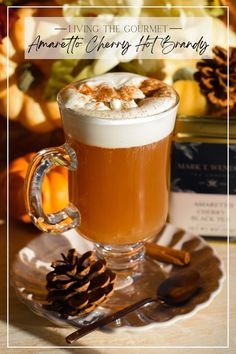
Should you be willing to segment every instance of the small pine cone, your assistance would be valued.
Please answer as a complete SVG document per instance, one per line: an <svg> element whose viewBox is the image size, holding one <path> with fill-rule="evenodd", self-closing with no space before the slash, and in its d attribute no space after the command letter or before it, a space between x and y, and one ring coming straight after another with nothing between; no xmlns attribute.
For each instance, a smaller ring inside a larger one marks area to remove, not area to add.
<svg viewBox="0 0 236 354"><path fill-rule="evenodd" d="M63 260L59 260L52 263L54 270L48 273L46 277L47 282L46 287L48 291L47 299L49 303L46 307L47 309L59 312L65 319L69 316L82 315L91 311L96 307L108 299L113 294L114 283L116 275L110 270L106 268L106 260L96 260L94 252L89 251L79 257L75 249L70 249L68 252L67 257L62 253Z"/></svg>
<svg viewBox="0 0 236 354"><path fill-rule="evenodd" d="M194 75L195 80L199 82L200 88L202 93L206 96L208 101L211 106L211 111L220 111L223 115L226 113L228 101L227 100L227 82L228 78L227 71L227 50L218 46L213 48L213 53L216 55L211 59L205 59L197 63L197 67L198 71ZM230 47L229 52L229 109L232 110L236 108L236 48Z"/></svg>

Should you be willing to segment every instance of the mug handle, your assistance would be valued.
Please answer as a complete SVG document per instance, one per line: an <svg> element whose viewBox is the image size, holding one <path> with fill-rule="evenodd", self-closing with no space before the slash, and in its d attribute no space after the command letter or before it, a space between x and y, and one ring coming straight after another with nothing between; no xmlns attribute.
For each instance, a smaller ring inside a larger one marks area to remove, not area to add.
<svg viewBox="0 0 236 354"><path fill-rule="evenodd" d="M45 174L52 168L56 166L63 166L72 171L77 169L77 157L75 151L66 143L61 146L49 148L42 150L36 154L28 168L25 181L25 202L26 210L32 221L40 230L52 233L55 232L63 232L80 225L80 214L77 208L71 203L59 212L50 214L45 214L42 205L42 185Z"/></svg>

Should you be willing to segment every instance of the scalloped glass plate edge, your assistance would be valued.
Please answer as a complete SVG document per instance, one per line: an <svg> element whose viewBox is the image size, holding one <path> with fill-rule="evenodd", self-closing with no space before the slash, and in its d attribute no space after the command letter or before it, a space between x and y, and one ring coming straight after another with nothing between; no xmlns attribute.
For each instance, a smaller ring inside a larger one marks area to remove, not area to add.
<svg viewBox="0 0 236 354"><path fill-rule="evenodd" d="M218 283L214 290L210 291L207 298L205 300L198 303L187 313L175 313L173 317L163 322L154 322L145 324L142 326L135 326L135 324L129 323L129 325L123 325L115 327L110 327L108 326L101 329L103 331L113 331L120 332L124 331L135 332L140 332L155 328L165 327L173 324L181 319L189 318L193 316L199 311L207 307L222 290L224 279L225 281L224 267L223 263L217 255L214 249L201 237L190 233L173 226L168 223L158 239L158 243L167 246L172 242L174 237L182 231L182 235L173 246L180 249L186 243L193 241L197 243L197 247L193 251L198 251L206 248L211 251L209 257L216 260L218 265L218 278L214 281ZM81 326L73 319L64 320L60 318L59 314L44 309L41 304L34 300L33 295L35 294L25 293L25 287L27 284L22 283L22 278L20 285L16 275L18 269L23 263L32 262L32 253L30 258L22 258L22 255L27 255L26 251L32 248L32 243L40 242L40 238L44 237L49 234L42 234L32 241L25 247L19 251L11 269L11 285L15 288L17 296L28 308L38 316L46 318L58 326L65 327L69 326L77 328ZM70 230L62 235L71 247L79 248L77 247L81 245L82 253L91 248L93 244L86 240L85 240L74 230ZM160 264L166 273L170 273L170 270L166 272L166 269L170 269L170 265ZM34 259L34 264L41 263L39 264L48 263L40 259ZM57 235L57 239L61 241L60 235ZM45 248L45 243L43 245Z"/></svg>

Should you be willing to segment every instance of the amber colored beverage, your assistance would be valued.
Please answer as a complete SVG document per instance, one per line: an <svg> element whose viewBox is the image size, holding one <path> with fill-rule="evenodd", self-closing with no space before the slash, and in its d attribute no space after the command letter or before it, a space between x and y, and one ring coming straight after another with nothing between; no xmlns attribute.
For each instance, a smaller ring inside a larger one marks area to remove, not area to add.
<svg viewBox="0 0 236 354"><path fill-rule="evenodd" d="M170 135L160 141L142 146L126 148L104 148L86 145L78 142L71 138L67 140L75 151L78 158L78 166L77 170L69 173L69 192L71 202L79 209L81 216L81 222L78 231L87 238L95 242L106 244L130 244L142 241L158 233L166 221L168 205L168 171L169 157Z"/></svg>
<svg viewBox="0 0 236 354"><path fill-rule="evenodd" d="M105 259L109 268L119 271L138 269L139 265L144 268L139 270L145 278L150 280L149 273L153 273L153 264L145 259L145 242L152 237L157 235L165 225L168 209L168 173L170 146L170 137L174 127L179 100L177 93L168 85L156 79L125 72L112 72L70 84L59 92L57 99L61 115L66 141L62 146L45 149L36 154L27 173L25 189L26 208L33 222L42 230L48 232L64 232L72 228L77 228L78 233L92 242L98 259ZM70 203L57 213L45 214L41 206L42 183L45 173L53 167L61 164L69 169L69 197ZM129 276L125 273L119 278L117 288L125 288L132 283L132 289L140 290L140 282ZM145 292L145 296L151 295Z"/></svg>

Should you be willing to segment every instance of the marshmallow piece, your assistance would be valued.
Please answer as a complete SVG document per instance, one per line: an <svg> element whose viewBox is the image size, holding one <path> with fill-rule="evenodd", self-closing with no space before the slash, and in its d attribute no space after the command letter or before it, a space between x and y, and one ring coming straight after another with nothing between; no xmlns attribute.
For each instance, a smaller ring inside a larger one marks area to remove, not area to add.
<svg viewBox="0 0 236 354"><path fill-rule="evenodd" d="M99 105L97 102L97 106L96 109L99 110L110 110L110 108L102 102L99 102Z"/></svg>
<svg viewBox="0 0 236 354"><path fill-rule="evenodd" d="M85 104L84 107L85 109L92 110L109 110L109 108L102 102L98 102L94 100L91 100L91 101Z"/></svg>
<svg viewBox="0 0 236 354"><path fill-rule="evenodd" d="M63 98L65 103L65 107L67 108L74 109L79 108L83 108L86 103L92 98L90 97L80 93L76 90L72 88L70 88L64 92L63 93Z"/></svg>
<svg viewBox="0 0 236 354"><path fill-rule="evenodd" d="M112 110L120 110L122 107L122 103L120 99L113 99L112 101L111 99L110 106Z"/></svg>
<svg viewBox="0 0 236 354"><path fill-rule="evenodd" d="M140 89L136 88L138 89L134 92L133 99L141 99L145 98L145 95Z"/></svg>
<svg viewBox="0 0 236 354"><path fill-rule="evenodd" d="M136 86L138 87L144 79L144 77L134 77L132 78L131 78L125 81L125 83L123 83L119 86L124 86L122 85L129 86Z"/></svg>
<svg viewBox="0 0 236 354"><path fill-rule="evenodd" d="M86 85L92 88L94 88L100 84L108 86L111 86L111 83L107 81L103 81L98 83L97 81L88 81L87 80ZM79 86L82 87L82 85Z"/></svg>
<svg viewBox="0 0 236 354"><path fill-rule="evenodd" d="M131 101L124 101L122 107L123 108L127 109L134 108L138 106L134 100L129 100Z"/></svg>

